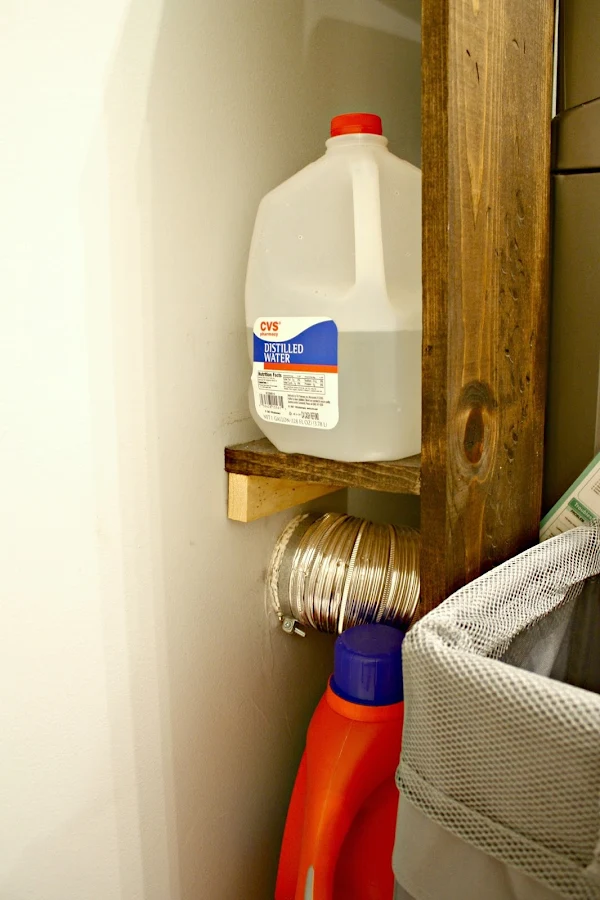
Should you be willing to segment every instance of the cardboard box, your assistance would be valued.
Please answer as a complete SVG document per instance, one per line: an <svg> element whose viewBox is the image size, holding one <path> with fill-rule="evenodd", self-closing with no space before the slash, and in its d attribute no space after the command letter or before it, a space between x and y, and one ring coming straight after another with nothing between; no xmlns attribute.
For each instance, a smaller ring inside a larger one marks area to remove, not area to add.
<svg viewBox="0 0 600 900"><path fill-rule="evenodd" d="M540 541L556 536L568 530L590 522L600 517L600 452L586 468L571 487L543 519L540 528Z"/></svg>
<svg viewBox="0 0 600 900"><path fill-rule="evenodd" d="M559 80L558 85L559 107L562 111L600 97L600 0L562 0L559 17Z"/></svg>
<svg viewBox="0 0 600 900"><path fill-rule="evenodd" d="M565 111L554 119L552 125L552 137L553 169L564 172L600 170L600 99L593 101Z"/></svg>
<svg viewBox="0 0 600 900"><path fill-rule="evenodd" d="M600 447L600 423L598 415L600 364L600 172L554 175L554 223L552 296L550 318L550 345L545 445L544 510L549 509L570 486Z"/></svg>

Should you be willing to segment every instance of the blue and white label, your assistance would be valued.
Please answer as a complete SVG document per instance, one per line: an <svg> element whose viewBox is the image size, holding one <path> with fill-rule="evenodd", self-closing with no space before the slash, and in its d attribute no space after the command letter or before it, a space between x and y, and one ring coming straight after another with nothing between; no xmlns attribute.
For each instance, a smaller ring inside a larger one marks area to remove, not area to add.
<svg viewBox="0 0 600 900"><path fill-rule="evenodd" d="M338 396L338 329L333 319L321 317L292 317L276 318L264 317L256 320L253 331L253 365L252 382L255 405L258 414L264 421L309 428L332 429L337 425L339 417Z"/></svg>

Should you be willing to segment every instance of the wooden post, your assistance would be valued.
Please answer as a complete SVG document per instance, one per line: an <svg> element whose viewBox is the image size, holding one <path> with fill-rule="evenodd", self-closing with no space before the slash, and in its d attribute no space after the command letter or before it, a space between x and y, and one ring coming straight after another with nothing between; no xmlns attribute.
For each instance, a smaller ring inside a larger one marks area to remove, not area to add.
<svg viewBox="0 0 600 900"><path fill-rule="evenodd" d="M435 606L453 590L537 540L541 500L548 313L550 138L554 0L423 0L423 140L423 265L424 279L422 510L422 614Z"/></svg>

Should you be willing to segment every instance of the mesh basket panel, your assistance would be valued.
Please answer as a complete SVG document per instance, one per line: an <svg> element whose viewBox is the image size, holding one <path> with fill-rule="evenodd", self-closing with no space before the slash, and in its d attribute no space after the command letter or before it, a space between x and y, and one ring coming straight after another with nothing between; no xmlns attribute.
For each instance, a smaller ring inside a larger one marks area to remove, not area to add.
<svg viewBox="0 0 600 900"><path fill-rule="evenodd" d="M549 677L577 597L586 579L600 572L600 528L596 525L567 532L505 563L451 596L410 631L403 648L406 712L401 763L398 773L399 790L418 808L443 827L510 866L521 870L568 898L600 898L600 696ZM557 653L547 655L554 642Z"/></svg>

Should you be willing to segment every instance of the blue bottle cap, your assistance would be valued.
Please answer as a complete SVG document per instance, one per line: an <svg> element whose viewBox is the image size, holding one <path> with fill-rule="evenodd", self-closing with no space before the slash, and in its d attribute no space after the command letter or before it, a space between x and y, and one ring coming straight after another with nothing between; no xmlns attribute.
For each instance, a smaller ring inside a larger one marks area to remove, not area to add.
<svg viewBox="0 0 600 900"><path fill-rule="evenodd" d="M395 628L381 624L365 624L347 630L336 639L334 653L334 673L331 682L331 689L343 699L363 705L376 706L383 706L397 703L403 700L403 688L401 654L401 647L405 633Z"/></svg>

